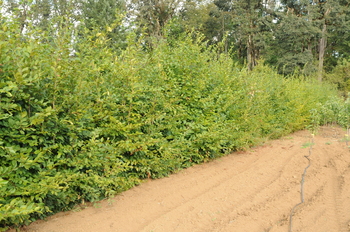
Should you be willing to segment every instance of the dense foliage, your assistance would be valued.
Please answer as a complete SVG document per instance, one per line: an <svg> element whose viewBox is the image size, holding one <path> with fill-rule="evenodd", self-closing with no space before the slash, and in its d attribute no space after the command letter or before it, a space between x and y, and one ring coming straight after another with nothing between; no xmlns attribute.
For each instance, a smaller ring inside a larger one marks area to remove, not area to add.
<svg viewBox="0 0 350 232"><path fill-rule="evenodd" d="M28 29L24 34L21 22L0 19L0 222L0 227L19 226L59 211L66 210L83 201L94 201L111 196L138 184L145 178L159 178L186 167L222 156L236 150L243 150L267 138L275 138L306 127L314 129L321 124L336 122L346 127L349 122L350 104L338 98L336 90L330 86L304 77L283 78L272 69L260 64L251 73L235 63L228 54L220 53L225 44L209 46L197 33L185 33L166 39L158 39L157 46L150 50L146 49L143 40L130 31L127 35L125 49L116 53L110 42L110 29L96 31L92 29L76 31L73 26L65 22L58 31ZM79 43L71 43L79 37Z"/></svg>

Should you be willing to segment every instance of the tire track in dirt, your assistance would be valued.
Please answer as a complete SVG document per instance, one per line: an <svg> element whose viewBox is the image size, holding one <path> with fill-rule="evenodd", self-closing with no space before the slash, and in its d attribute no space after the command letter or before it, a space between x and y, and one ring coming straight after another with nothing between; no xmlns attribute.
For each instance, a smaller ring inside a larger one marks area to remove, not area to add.
<svg viewBox="0 0 350 232"><path fill-rule="evenodd" d="M269 142L263 146L254 148L247 152L235 153L208 163L195 166L163 179L148 181L109 200L98 202L99 207L88 207L78 212L70 212L60 213L50 218L47 222L39 221L21 230L31 232L103 232L170 232L174 231L183 232L273 232L288 231L290 210L300 201L300 184L301 176L308 162L303 156L308 154L308 148L302 148L303 144L310 142L310 133L306 131L300 131L284 138ZM315 138L315 144L310 158L312 163L305 177L304 189L305 202L296 209L293 218L293 232L299 231L308 232L349 232L350 214L350 177L350 154L344 143L340 141L340 135L345 133L339 128L323 127Z"/></svg>
<svg viewBox="0 0 350 232"><path fill-rule="evenodd" d="M238 173L242 175L249 170L254 168L259 160L259 157L256 157L253 163L248 163L234 170L229 168L228 163L219 163L215 170L220 170L220 171L209 172L209 176L206 169L202 169L200 173L196 173L203 177L199 179L201 181L196 181L196 185L192 186L187 184L186 187L181 187L181 189L177 190L178 194L183 198L181 204L182 205L177 205L169 207L166 211L161 214L159 214L150 220L151 223L144 227L143 231L147 231L148 227L152 227L154 223L155 224L159 224L168 229L170 225L163 225L165 223L157 223L157 221L168 221L168 218L177 218L172 214L181 215L181 211L193 212L195 215L194 209L191 205L196 205L207 204L212 205L221 200L218 199L224 199L228 198L217 193L222 192L228 192L220 190L224 187L230 184L230 179ZM168 202L173 200L173 195L167 196L169 197L162 198L162 202ZM222 170L226 171L225 176L222 175L221 170ZM179 225L175 225L173 229L179 229ZM201 186L208 186L202 190ZM160 231L164 231L164 228L160 228ZM190 187L192 191L188 191ZM201 184L198 187L198 182ZM192 193L189 196L188 192ZM201 209L200 213L204 211ZM182 229L178 231L185 231Z"/></svg>
<svg viewBox="0 0 350 232"><path fill-rule="evenodd" d="M227 215L234 207L238 215L243 215L247 214L245 208L245 203L253 200L258 193L275 182L281 176L281 172L277 170L276 172L270 172L268 177L265 176L263 181L258 184L260 185L249 185L245 184L249 175L251 180L258 179L260 174L262 175L258 166L262 167L265 169L267 161L258 160L261 162L257 165L250 165L250 167L236 175L234 175L227 179L212 187L210 192L202 194L194 199L192 199L186 203L192 205L200 205L199 201L204 202L205 198L209 206L210 207L200 207L198 213L190 216L190 218L201 217L206 217L210 216L213 218L206 218L206 220L202 220L197 226L198 231L203 231L206 229L209 231L214 231L214 229L209 229L211 225L218 215ZM177 211L184 211L184 208L189 207L185 204L177 209L173 209L158 219L158 221L151 224L157 224L157 227L148 226L142 231L148 231L152 230L159 231L164 231L166 227L168 230L170 225L159 226L160 222L165 222L167 218L174 218L174 215L179 215ZM293 156L284 158L286 159L280 164L284 168ZM187 231L186 228L182 228L179 222L179 224L175 226L177 231ZM213 205L217 206L215 210L211 209ZM249 195L241 194L248 191ZM203 216L203 212L209 214L204 216ZM245 182L240 182L240 180L244 180ZM221 221L228 219L220 219ZM214 226L218 223L214 222ZM234 193L239 192L238 195Z"/></svg>
<svg viewBox="0 0 350 232"><path fill-rule="evenodd" d="M343 205L345 201L344 195L343 188L345 184L345 176L347 172L348 169L349 171L349 167L348 165L345 169L340 164L340 168L335 161L337 160L333 160L334 164L332 165L333 169L333 180L332 184L333 190L333 195L335 204L337 220L339 227L339 231L342 232L348 232L349 230L346 215L346 209ZM337 161L342 161L341 164L345 164L345 163L342 156L338 156ZM348 192L344 194L349 194L349 192ZM345 170L343 172L342 169L343 169Z"/></svg>
<svg viewBox="0 0 350 232"><path fill-rule="evenodd" d="M334 145L332 146L323 146L323 144L329 144L329 142L319 137L313 151L312 162L313 163L306 178L307 179L305 183L307 186L307 197L304 204L300 206L295 215L296 220L293 231L331 231L338 232L347 231L345 218L349 216L349 211L348 213L342 205L347 201L342 196L342 184L340 172L344 165L348 165L350 161L349 158L343 159L343 157L349 157L349 152L345 149L344 144L339 142L339 140L333 141Z"/></svg>

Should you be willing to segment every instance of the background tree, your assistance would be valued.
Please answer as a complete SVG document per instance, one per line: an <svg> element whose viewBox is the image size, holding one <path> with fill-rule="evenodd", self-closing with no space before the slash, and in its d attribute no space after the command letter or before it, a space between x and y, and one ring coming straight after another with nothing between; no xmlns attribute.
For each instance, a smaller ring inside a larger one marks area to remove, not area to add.
<svg viewBox="0 0 350 232"><path fill-rule="evenodd" d="M181 22L184 28L193 29L203 34L206 40L208 40L211 44L219 42L222 40L223 36L227 31L228 29L225 23L222 12L218 8L213 2L205 3L202 1L186 1L180 13Z"/></svg>
<svg viewBox="0 0 350 232"><path fill-rule="evenodd" d="M146 0L144 1L132 0L128 8L130 18L133 19L137 26L139 33L143 32L148 39L148 44L152 46L155 45L151 42L152 38L158 39L163 38L164 34L163 30L166 24L180 11L183 0Z"/></svg>
<svg viewBox="0 0 350 232"><path fill-rule="evenodd" d="M39 36L39 31L46 34L47 36L41 38L43 43L49 43L53 44L53 41L60 37L65 37L68 43L63 43L59 46L70 46L73 51L73 43L77 30L76 26L81 19L79 0L38 0L34 1L30 0L12 0L3 2L3 11L6 11L9 18L20 24L20 33L24 36L23 40L27 36L36 36L30 33L33 32Z"/></svg>
<svg viewBox="0 0 350 232"><path fill-rule="evenodd" d="M145 38L148 45L154 46L157 40L165 37L165 29L170 21L172 25L167 28L167 34L178 35L189 29L193 29L203 34L209 44L223 43L224 47L219 52L225 52L232 51L232 57L248 67L251 71L262 57L267 64L277 67L280 73L290 74L297 70L308 75L318 73L318 79L322 80L325 72L331 72L340 60L350 57L350 0L251 0L148 0L144 1L108 0L13 0L4 2L4 7L20 22L22 33L29 23L44 30L50 30L52 37L56 36L56 28L60 26L68 26L73 27L82 22L89 29L105 30L110 46L119 49L125 47L126 31L134 30Z"/></svg>
<svg viewBox="0 0 350 232"><path fill-rule="evenodd" d="M224 42L225 47L224 52L232 50L236 58L242 62L247 64L249 70L252 70L260 56L260 51L264 45L264 38L268 32L270 32L265 21L271 14L270 10L273 6L273 1L265 1L255 0L249 1L237 0L233 1L227 0L216 0L211 2L195 1L187 1L184 8L182 15L184 22L187 26L194 27L203 32L207 39L212 43Z"/></svg>
<svg viewBox="0 0 350 232"><path fill-rule="evenodd" d="M16 18L20 24L20 29L21 33L22 33L31 17L30 16L30 10L31 2L29 1L25 1L13 0L11 1L4 1L2 4L3 10L12 15L12 17Z"/></svg>
<svg viewBox="0 0 350 232"><path fill-rule="evenodd" d="M320 45L325 45L324 52L324 61L322 65L325 71L330 71L336 66L338 62L342 62L343 59L349 58L350 52L350 0L344 0L346 1L340 0L336 1L332 0L327 2L327 4L320 4L320 9L323 14L322 22L321 26L324 33L324 44L321 44L320 40Z"/></svg>
<svg viewBox="0 0 350 232"><path fill-rule="evenodd" d="M277 17L271 25L273 32L274 39L269 41L269 47L263 52L268 63L278 67L279 71L285 74L289 74L296 69L300 70L305 74L318 73L318 79L321 81L323 77L324 69L331 70L337 62L338 59L346 53L347 44L349 31L349 1L329 0L330 1L316 0L311 1L305 0L300 1L290 0L281 1L281 7L276 13Z"/></svg>
<svg viewBox="0 0 350 232"><path fill-rule="evenodd" d="M126 14L126 2L123 0L79 0L82 8L80 8L85 25L89 30L95 29L107 31L110 45L114 47L119 49L123 49L126 45L126 27L122 23L123 20Z"/></svg>
<svg viewBox="0 0 350 232"><path fill-rule="evenodd" d="M257 65L260 54L264 46L264 38L270 31L267 23L266 22L270 17L271 13L271 9L273 6L272 1L252 0L247 1L245 0L236 0L232 1L224 0L217 0L213 2L224 15L230 15L230 17L225 17L231 20L230 21L228 29L228 33L236 48L236 52L239 59L246 62L248 70L252 70Z"/></svg>
<svg viewBox="0 0 350 232"><path fill-rule="evenodd" d="M273 38L268 42L268 46L264 52L264 56L268 63L278 68L279 72L285 74L292 74L297 68L305 74L309 74L316 71L314 63L315 63L314 53L316 52L317 39L319 34L319 29L314 25L312 21L306 19L306 17L302 17L288 11L286 14L281 14L275 23L272 23L273 31Z"/></svg>

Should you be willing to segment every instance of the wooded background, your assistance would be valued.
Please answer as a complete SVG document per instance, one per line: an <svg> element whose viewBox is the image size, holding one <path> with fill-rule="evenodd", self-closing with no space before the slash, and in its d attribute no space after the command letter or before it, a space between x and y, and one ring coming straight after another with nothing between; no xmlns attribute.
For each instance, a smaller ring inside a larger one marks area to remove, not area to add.
<svg viewBox="0 0 350 232"><path fill-rule="evenodd" d="M279 72L287 75L297 71L309 75L317 72L319 80L323 79L326 73L332 73L337 65L344 66L343 62L349 60L350 46L350 11L349 0L221 0L148 0L142 1L132 0L128 1L120 0L51 0L13 1L3 1L3 10L18 18L22 21L22 30L29 23L48 31L48 24L53 24L52 19L62 16L69 18L65 19L76 23L82 23L88 28L103 28L114 25L120 19L123 23L108 33L114 47L121 49L125 48L125 39L127 31L134 30L143 35L148 47L154 47L159 39L170 36L175 38L188 29L201 32L211 44L225 43L222 52L229 53L242 64L246 65L249 70L253 69L259 61L277 68ZM348 80L339 80L331 75L327 78L337 83L340 88L344 88ZM340 67L336 71L341 72Z"/></svg>

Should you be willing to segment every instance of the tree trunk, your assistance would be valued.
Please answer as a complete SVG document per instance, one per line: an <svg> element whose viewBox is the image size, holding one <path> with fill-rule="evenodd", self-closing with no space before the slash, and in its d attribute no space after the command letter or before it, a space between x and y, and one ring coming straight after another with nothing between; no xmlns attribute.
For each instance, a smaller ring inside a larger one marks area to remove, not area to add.
<svg viewBox="0 0 350 232"><path fill-rule="evenodd" d="M253 51L252 46L252 40L251 35L248 36L247 45L247 61L248 71L251 71L253 68L253 62L252 49Z"/></svg>
<svg viewBox="0 0 350 232"><path fill-rule="evenodd" d="M321 83L323 78L323 73L324 59L325 51L327 44L327 33L326 16L330 13L330 9L327 9L324 15L324 21L321 35L321 39L319 41L319 56L318 75L318 79Z"/></svg>
<svg viewBox="0 0 350 232"><path fill-rule="evenodd" d="M252 71L255 66L257 65L258 56L258 54L259 56L257 48L256 50L253 41L253 35L250 34L248 37L247 44L247 61L248 71Z"/></svg>
<svg viewBox="0 0 350 232"><path fill-rule="evenodd" d="M322 82L323 76L323 69L324 59L325 49L327 45L327 41L326 32L327 27L325 23L323 26L322 32L322 36L319 42L319 57L318 74L318 79L321 83Z"/></svg>

